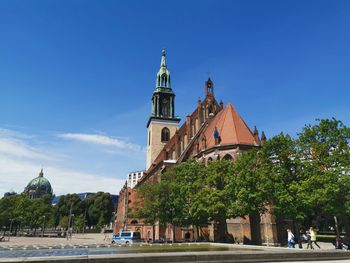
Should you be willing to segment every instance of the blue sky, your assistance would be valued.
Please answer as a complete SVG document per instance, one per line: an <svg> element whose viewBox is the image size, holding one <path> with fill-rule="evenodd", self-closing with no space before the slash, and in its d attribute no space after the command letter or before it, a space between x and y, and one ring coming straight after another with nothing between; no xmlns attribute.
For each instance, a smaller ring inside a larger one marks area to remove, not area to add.
<svg viewBox="0 0 350 263"><path fill-rule="evenodd" d="M129 171L145 169L146 124L151 110L151 99L163 47L167 52L167 62L172 78L172 86L176 94L176 114L182 118L193 111L199 97L204 97L204 82L209 74L214 82L216 99L232 103L251 128L255 125L269 137L282 132L294 135L306 124L313 123L316 118L336 117L350 127L349 85L350 81L350 1L344 1L159 1L136 1L40 0L30 1L2 0L0 4L0 194L10 190L21 192L29 180L35 177L43 165L45 175L51 182L56 194L101 190L118 193Z"/></svg>

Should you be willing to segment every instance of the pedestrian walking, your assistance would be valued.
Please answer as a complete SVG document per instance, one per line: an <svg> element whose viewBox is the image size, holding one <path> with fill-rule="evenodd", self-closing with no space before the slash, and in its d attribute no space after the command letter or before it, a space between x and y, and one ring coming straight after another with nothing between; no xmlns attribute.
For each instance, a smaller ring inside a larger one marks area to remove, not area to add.
<svg viewBox="0 0 350 263"><path fill-rule="evenodd" d="M309 232L310 232L311 240L311 244L315 244L320 250L320 246L317 244L316 239L317 241L317 236L316 231L312 228L314 227L310 227Z"/></svg>
<svg viewBox="0 0 350 263"><path fill-rule="evenodd" d="M314 249L312 245L310 232L308 231L306 231L306 237L307 245L307 249L308 249L311 248L309 249Z"/></svg>
<svg viewBox="0 0 350 263"><path fill-rule="evenodd" d="M288 248L295 248L295 237L291 230L291 229L288 228L287 230L288 236Z"/></svg>

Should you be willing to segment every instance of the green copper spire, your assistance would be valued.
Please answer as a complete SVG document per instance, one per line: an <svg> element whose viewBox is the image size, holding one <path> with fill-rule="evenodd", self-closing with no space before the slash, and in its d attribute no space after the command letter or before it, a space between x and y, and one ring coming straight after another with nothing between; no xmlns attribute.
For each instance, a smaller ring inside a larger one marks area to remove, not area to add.
<svg viewBox="0 0 350 263"><path fill-rule="evenodd" d="M156 90L165 89L166 89L169 91L171 91L170 78L170 73L167 68L166 61L165 56L166 58L166 54L165 49L162 49L162 54L160 68L157 75L156 86Z"/></svg>
<svg viewBox="0 0 350 263"><path fill-rule="evenodd" d="M150 123L153 119L171 121L177 123L181 120L175 116L175 95L171 87L170 73L167 67L166 60L166 53L164 48L162 51L160 67L157 74L156 83L156 87L153 93L152 100L152 112L148 122L146 127L148 127Z"/></svg>

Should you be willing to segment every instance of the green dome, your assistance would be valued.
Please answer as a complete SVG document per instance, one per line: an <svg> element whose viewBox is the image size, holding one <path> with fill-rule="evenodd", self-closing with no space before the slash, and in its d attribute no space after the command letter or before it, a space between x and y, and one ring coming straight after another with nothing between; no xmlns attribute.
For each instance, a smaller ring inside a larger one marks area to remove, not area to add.
<svg viewBox="0 0 350 263"><path fill-rule="evenodd" d="M50 183L47 179L43 177L43 170L41 170L38 177L35 178L30 181L24 191L29 197L33 199L38 198L46 194L52 195L53 191Z"/></svg>

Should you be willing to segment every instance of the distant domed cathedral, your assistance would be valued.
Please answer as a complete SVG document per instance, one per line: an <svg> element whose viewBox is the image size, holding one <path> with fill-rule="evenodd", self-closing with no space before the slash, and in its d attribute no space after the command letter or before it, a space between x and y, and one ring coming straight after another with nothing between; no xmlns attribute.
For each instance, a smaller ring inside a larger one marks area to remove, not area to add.
<svg viewBox="0 0 350 263"><path fill-rule="evenodd" d="M24 191L25 195L26 194L32 199L40 198L41 197L47 194L50 194L48 195L52 196L53 192L50 182L45 178L44 177L43 169L40 170L39 176L31 180L25 188Z"/></svg>

